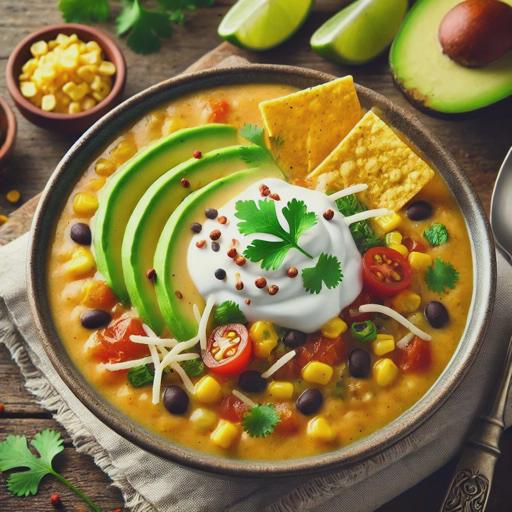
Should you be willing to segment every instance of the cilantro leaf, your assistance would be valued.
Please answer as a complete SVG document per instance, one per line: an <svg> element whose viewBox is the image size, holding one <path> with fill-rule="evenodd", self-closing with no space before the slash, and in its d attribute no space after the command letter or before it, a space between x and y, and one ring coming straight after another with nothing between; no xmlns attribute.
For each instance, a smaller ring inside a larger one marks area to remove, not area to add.
<svg viewBox="0 0 512 512"><path fill-rule="evenodd" d="M351 224L350 229L353 238L359 251L363 253L372 247L384 245L382 239L376 234L367 220L364 220ZM365 211L367 209L358 199L355 194L338 199L336 202L338 209L344 216L348 216Z"/></svg>
<svg viewBox="0 0 512 512"><path fill-rule="evenodd" d="M240 135L254 144L260 147L265 150L269 158L273 160L273 156L271 152L268 148L265 142L264 129L254 124L245 124L240 130Z"/></svg>
<svg viewBox="0 0 512 512"><path fill-rule="evenodd" d="M203 362L200 357L195 359L187 360L180 362L180 364L186 373L190 377L197 377L201 375L204 371L205 367Z"/></svg>
<svg viewBox="0 0 512 512"><path fill-rule="evenodd" d="M142 387L146 385L152 384L154 379L154 372L149 365L141 365L130 369L127 376L128 380L132 386L137 388Z"/></svg>
<svg viewBox="0 0 512 512"><path fill-rule="evenodd" d="M340 263L336 256L323 253L322 252L315 266L310 268L306 268L302 270L302 277L305 290L312 294L317 294L321 292L323 282L329 290L336 287L341 283L343 276Z"/></svg>
<svg viewBox="0 0 512 512"><path fill-rule="evenodd" d="M265 437L272 433L279 422L280 418L273 404L263 404L261 405L257 405L251 408L244 416L242 420L242 424L244 431L248 433L252 437Z"/></svg>
<svg viewBox="0 0 512 512"><path fill-rule="evenodd" d="M448 241L449 237L448 231L444 224L439 223L435 223L425 230L423 234L424 237L432 247L440 246Z"/></svg>
<svg viewBox="0 0 512 512"><path fill-rule="evenodd" d="M459 274L455 268L451 263L446 262L439 258L436 258L431 266L426 270L425 277L425 282L430 290L440 294L444 293L449 289L454 289L459 279Z"/></svg>
<svg viewBox="0 0 512 512"><path fill-rule="evenodd" d="M261 233L273 235L282 241L255 240L244 250L244 256L253 262L261 262L261 268L268 270L277 270L282 263L289 250L295 248L311 259L313 257L298 245L299 240L303 233L318 223L316 213L308 212L304 202L296 199L290 200L282 211L288 225L288 232L281 226L276 211L275 201L266 199L257 202L253 200L237 201L235 217L241 220L238 224L238 228L241 234L250 234Z"/></svg>
<svg viewBox="0 0 512 512"><path fill-rule="evenodd" d="M232 323L247 323L247 319L240 309L239 305L233 301L227 300L216 306L213 317L214 324L217 326L220 325L224 325Z"/></svg>
<svg viewBox="0 0 512 512"><path fill-rule="evenodd" d="M108 19L110 11L108 0L89 0L85 1L81 0L59 0L58 7L61 12L63 17L66 22L70 22L87 23L99 21L105 21Z"/></svg>

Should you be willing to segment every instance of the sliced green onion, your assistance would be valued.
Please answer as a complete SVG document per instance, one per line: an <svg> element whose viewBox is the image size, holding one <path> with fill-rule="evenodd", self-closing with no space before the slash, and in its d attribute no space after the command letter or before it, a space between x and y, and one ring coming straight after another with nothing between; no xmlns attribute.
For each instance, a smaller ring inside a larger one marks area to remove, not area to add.
<svg viewBox="0 0 512 512"><path fill-rule="evenodd" d="M377 329L373 321L369 320L360 322L356 322L351 325L351 334L355 340L362 342L370 342L375 340L377 336Z"/></svg>

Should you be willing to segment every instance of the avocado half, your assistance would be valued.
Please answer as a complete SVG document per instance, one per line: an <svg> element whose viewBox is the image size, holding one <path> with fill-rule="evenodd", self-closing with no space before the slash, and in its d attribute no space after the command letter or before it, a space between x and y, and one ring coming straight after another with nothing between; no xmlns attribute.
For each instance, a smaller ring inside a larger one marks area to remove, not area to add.
<svg viewBox="0 0 512 512"><path fill-rule="evenodd" d="M487 66L479 68L466 68L456 63L443 54L438 38L438 30L443 17L461 0L419 0L408 13L393 43L390 53L390 65L395 81L409 99L424 108L447 114L468 112L488 106L512 95L512 51ZM502 0L511 5L512 0Z"/></svg>
<svg viewBox="0 0 512 512"><path fill-rule="evenodd" d="M161 335L165 322L159 308L153 283L146 277L147 270L153 267L153 261L157 243L167 220L178 206L188 195L215 180L241 170L260 166L262 171L266 168L274 168L275 164L267 151L259 146L236 145L211 151L203 155L200 159L192 158L176 166L157 179L146 191L131 214L124 236L122 247L122 263L125 282L131 302L141 317L152 329ZM185 189L180 183L185 177L190 185Z"/></svg>
<svg viewBox="0 0 512 512"><path fill-rule="evenodd" d="M253 184L266 178L285 179L282 173L276 166L243 170L214 181L188 196L176 209L167 222L159 239L155 253L154 266L157 276L155 288L159 306L167 325L173 336L179 340L185 340L191 338L197 334L198 325L193 312L193 305L196 304L200 311L204 306L204 300L192 281L187 268L187 256L190 243L194 234L190 228L193 223L203 221L205 208L219 208Z"/></svg>

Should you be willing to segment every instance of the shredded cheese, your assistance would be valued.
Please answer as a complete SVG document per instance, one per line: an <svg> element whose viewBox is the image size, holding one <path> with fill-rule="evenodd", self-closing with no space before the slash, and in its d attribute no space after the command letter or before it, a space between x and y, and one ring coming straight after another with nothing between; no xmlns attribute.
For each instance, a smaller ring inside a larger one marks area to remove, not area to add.
<svg viewBox="0 0 512 512"><path fill-rule="evenodd" d="M369 185L365 184L354 184L337 192L330 195L329 198L335 201L342 198L347 196L350 195L361 192L367 189Z"/></svg>
<svg viewBox="0 0 512 512"><path fill-rule="evenodd" d="M169 338L161 338L149 336L131 335L129 340L135 343L142 344L153 345L159 347L174 347L178 342L177 340Z"/></svg>
<svg viewBox="0 0 512 512"><path fill-rule="evenodd" d="M354 223L372 218L389 215L393 214L393 211L386 208L380 208L376 209L367 210L344 218L347 225L350 225Z"/></svg>
<svg viewBox="0 0 512 512"><path fill-rule="evenodd" d="M187 391L192 395L194 395L195 389L195 387L191 380L181 366L176 362L172 363L171 363L170 367L176 372L181 379Z"/></svg>
<svg viewBox="0 0 512 512"><path fill-rule="evenodd" d="M200 342L201 351L205 351L207 347L207 337L206 333L207 325L210 315L215 305L215 300L213 296L209 296L206 302L205 307L200 320L198 328L198 334Z"/></svg>
<svg viewBox="0 0 512 512"><path fill-rule="evenodd" d="M257 404L248 397L239 391L235 389L233 391L232 389L232 394L251 408L257 405Z"/></svg>
<svg viewBox="0 0 512 512"><path fill-rule="evenodd" d="M291 360L296 354L296 350L291 350L285 354L280 358L268 369L261 375L265 379L270 377L272 375Z"/></svg>
<svg viewBox="0 0 512 512"><path fill-rule="evenodd" d="M201 314L200 314L198 306L195 304L193 304L192 307L194 316L198 324L200 324L199 323L201 319Z"/></svg>
<svg viewBox="0 0 512 512"><path fill-rule="evenodd" d="M423 339L428 341L432 339L430 335L417 327L405 317L389 307L378 304L367 304L359 306L359 312L364 313L378 313L386 315L397 321L405 327L415 335Z"/></svg>
<svg viewBox="0 0 512 512"><path fill-rule="evenodd" d="M153 362L151 355L146 357L129 361L125 361L117 363L101 363L102 367L110 371L117 371L129 369L145 364L149 364Z"/></svg>
<svg viewBox="0 0 512 512"><path fill-rule="evenodd" d="M400 349L404 349L407 347L414 337L414 334L412 333L408 333L408 334L401 338L396 344L396 346Z"/></svg>

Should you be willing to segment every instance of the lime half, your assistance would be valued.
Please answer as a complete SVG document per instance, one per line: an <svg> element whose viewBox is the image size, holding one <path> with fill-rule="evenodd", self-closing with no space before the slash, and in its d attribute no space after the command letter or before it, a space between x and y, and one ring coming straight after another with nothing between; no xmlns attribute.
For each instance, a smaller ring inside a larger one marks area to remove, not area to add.
<svg viewBox="0 0 512 512"><path fill-rule="evenodd" d="M378 56L392 41L399 28L408 6L408 0L357 0L326 21L313 35L310 42L313 49L321 55L330 60L345 64L363 64Z"/></svg>
<svg viewBox="0 0 512 512"><path fill-rule="evenodd" d="M218 33L221 37L237 45L254 50L266 50L278 45L288 39L300 27L307 17L314 0L239 0L227 13L219 26Z"/></svg>

